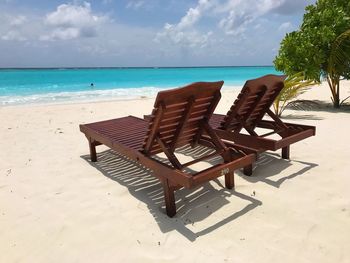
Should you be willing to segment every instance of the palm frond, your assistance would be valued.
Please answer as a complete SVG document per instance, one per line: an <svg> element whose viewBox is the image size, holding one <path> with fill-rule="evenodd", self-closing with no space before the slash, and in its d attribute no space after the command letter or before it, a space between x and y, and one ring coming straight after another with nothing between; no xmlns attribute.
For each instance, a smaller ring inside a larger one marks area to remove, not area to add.
<svg viewBox="0 0 350 263"><path fill-rule="evenodd" d="M280 93L275 100L274 104L273 106L276 114L280 116L282 114L289 102L297 97L301 94L308 90L311 86L315 84L316 83L312 80L305 80L304 72L300 72L293 75L289 76L288 76L284 82L284 87Z"/></svg>
<svg viewBox="0 0 350 263"><path fill-rule="evenodd" d="M329 74L334 75L341 76L349 65L350 61L350 29L348 29L348 30L339 35L336 39L332 45L332 46L328 62L328 72Z"/></svg>

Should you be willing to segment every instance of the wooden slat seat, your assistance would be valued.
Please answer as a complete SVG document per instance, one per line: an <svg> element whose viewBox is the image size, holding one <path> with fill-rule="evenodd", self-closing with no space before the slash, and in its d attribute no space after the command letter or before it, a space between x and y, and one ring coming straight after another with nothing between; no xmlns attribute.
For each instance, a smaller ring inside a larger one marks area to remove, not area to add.
<svg viewBox="0 0 350 263"><path fill-rule="evenodd" d="M80 129L85 135L89 142L91 161L97 161L96 146L103 144L152 170L154 175L159 178L163 185L167 216L174 216L176 211L174 191L182 187L192 188L220 176L225 176L225 186L230 189L234 186L234 170L250 166L256 159L256 151L251 149L229 143L225 144L211 127L208 122L215 108L221 97L220 90L223 84L222 82L201 82L192 84L185 87L172 90L162 91L157 94L152 113L147 121L131 116L110 120L80 125ZM214 149L212 153L182 164L175 154L176 149L186 145L201 145ZM222 162L204 170L191 174L184 170L195 163L217 156L221 158ZM169 162L161 162L154 156L164 152Z"/></svg>
<svg viewBox="0 0 350 263"><path fill-rule="evenodd" d="M137 150L142 150L144 140L148 126L148 122L136 117L132 116L125 117L93 123L84 125L85 129L87 129L91 132L93 132L111 141L111 143L119 143L127 147Z"/></svg>

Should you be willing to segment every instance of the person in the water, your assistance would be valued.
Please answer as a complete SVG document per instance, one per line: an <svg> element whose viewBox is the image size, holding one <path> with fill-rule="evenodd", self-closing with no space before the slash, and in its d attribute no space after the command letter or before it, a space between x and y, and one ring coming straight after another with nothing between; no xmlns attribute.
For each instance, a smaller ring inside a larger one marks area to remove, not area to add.
<svg viewBox="0 0 350 263"><path fill-rule="evenodd" d="M91 82L90 87L94 87L94 83L92 83Z"/></svg>

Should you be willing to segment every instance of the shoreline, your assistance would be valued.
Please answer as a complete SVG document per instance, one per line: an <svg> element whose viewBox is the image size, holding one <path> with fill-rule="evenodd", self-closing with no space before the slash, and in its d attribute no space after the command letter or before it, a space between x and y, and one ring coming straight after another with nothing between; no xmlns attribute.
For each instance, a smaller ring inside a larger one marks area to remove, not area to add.
<svg viewBox="0 0 350 263"><path fill-rule="evenodd" d="M155 98L158 92L164 90L177 88L179 87L143 87L141 88L122 88L100 89L85 91L62 92L52 93L36 94L25 96L0 96L0 107L23 106L58 105L63 105L91 103L99 102L120 101L140 100L145 99ZM30 101L22 102L4 103L3 99L8 97L19 100L30 100L31 98L39 100L42 98L48 98L41 101L31 102ZM234 85L222 86L222 91L236 90L240 90L243 85L238 86ZM85 96L101 96L99 99L93 98L86 99ZM137 93L137 95L132 95L132 93ZM59 101L55 101L57 97ZM82 98L78 99L80 95ZM70 96L70 98L66 98ZM124 95L117 95L122 94Z"/></svg>
<svg viewBox="0 0 350 263"><path fill-rule="evenodd" d="M111 103L114 102L118 103L119 102L126 102L144 100L154 99L154 97L140 97L138 98L133 98L113 99L109 99L89 100L85 100L87 101L81 100L62 101L60 102L50 102L32 103L20 104L4 105L0 105L0 109L3 108L29 108L33 107L35 108L43 106L43 107L58 106L82 105L89 104Z"/></svg>
<svg viewBox="0 0 350 263"><path fill-rule="evenodd" d="M15 107L32 107L58 105L86 104L93 103L128 101L137 101L141 100L154 99L159 91L164 90L178 88L178 85L173 87L153 87L131 88L117 88L83 91L63 92L53 93L37 94L26 96L17 96L20 98L29 98L33 96L59 96L66 97L71 95L72 97L57 101L53 100L49 101L45 100L36 102L10 103L6 104L1 104L1 98L11 96L0 96L0 108ZM327 82L323 80L320 84L316 84L297 98L302 99L304 98L311 99L315 96L321 98L326 102L331 103L330 97L331 95ZM342 100L350 95L350 80L341 80L340 93ZM244 83L241 85L224 85L221 90L222 93L232 92L237 95ZM89 93L91 96L100 94L101 98L88 98L90 99L82 98L76 98L78 95L83 96ZM329 91L328 98L326 90L319 95L317 90L319 86ZM121 95L116 94L117 92L125 94ZM137 92L137 95L128 94Z"/></svg>

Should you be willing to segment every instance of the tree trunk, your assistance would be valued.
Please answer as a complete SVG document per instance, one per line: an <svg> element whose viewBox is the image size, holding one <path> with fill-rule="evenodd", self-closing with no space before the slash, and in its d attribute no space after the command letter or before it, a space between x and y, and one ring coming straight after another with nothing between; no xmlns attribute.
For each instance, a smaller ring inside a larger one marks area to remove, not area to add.
<svg viewBox="0 0 350 263"><path fill-rule="evenodd" d="M340 77L338 76L329 76L328 74L327 79L327 81L331 90L332 96L333 107L336 108L340 108L340 91L339 87Z"/></svg>
<svg viewBox="0 0 350 263"><path fill-rule="evenodd" d="M338 93L336 98L334 98L333 104L334 108L340 108L340 104L339 93Z"/></svg>

